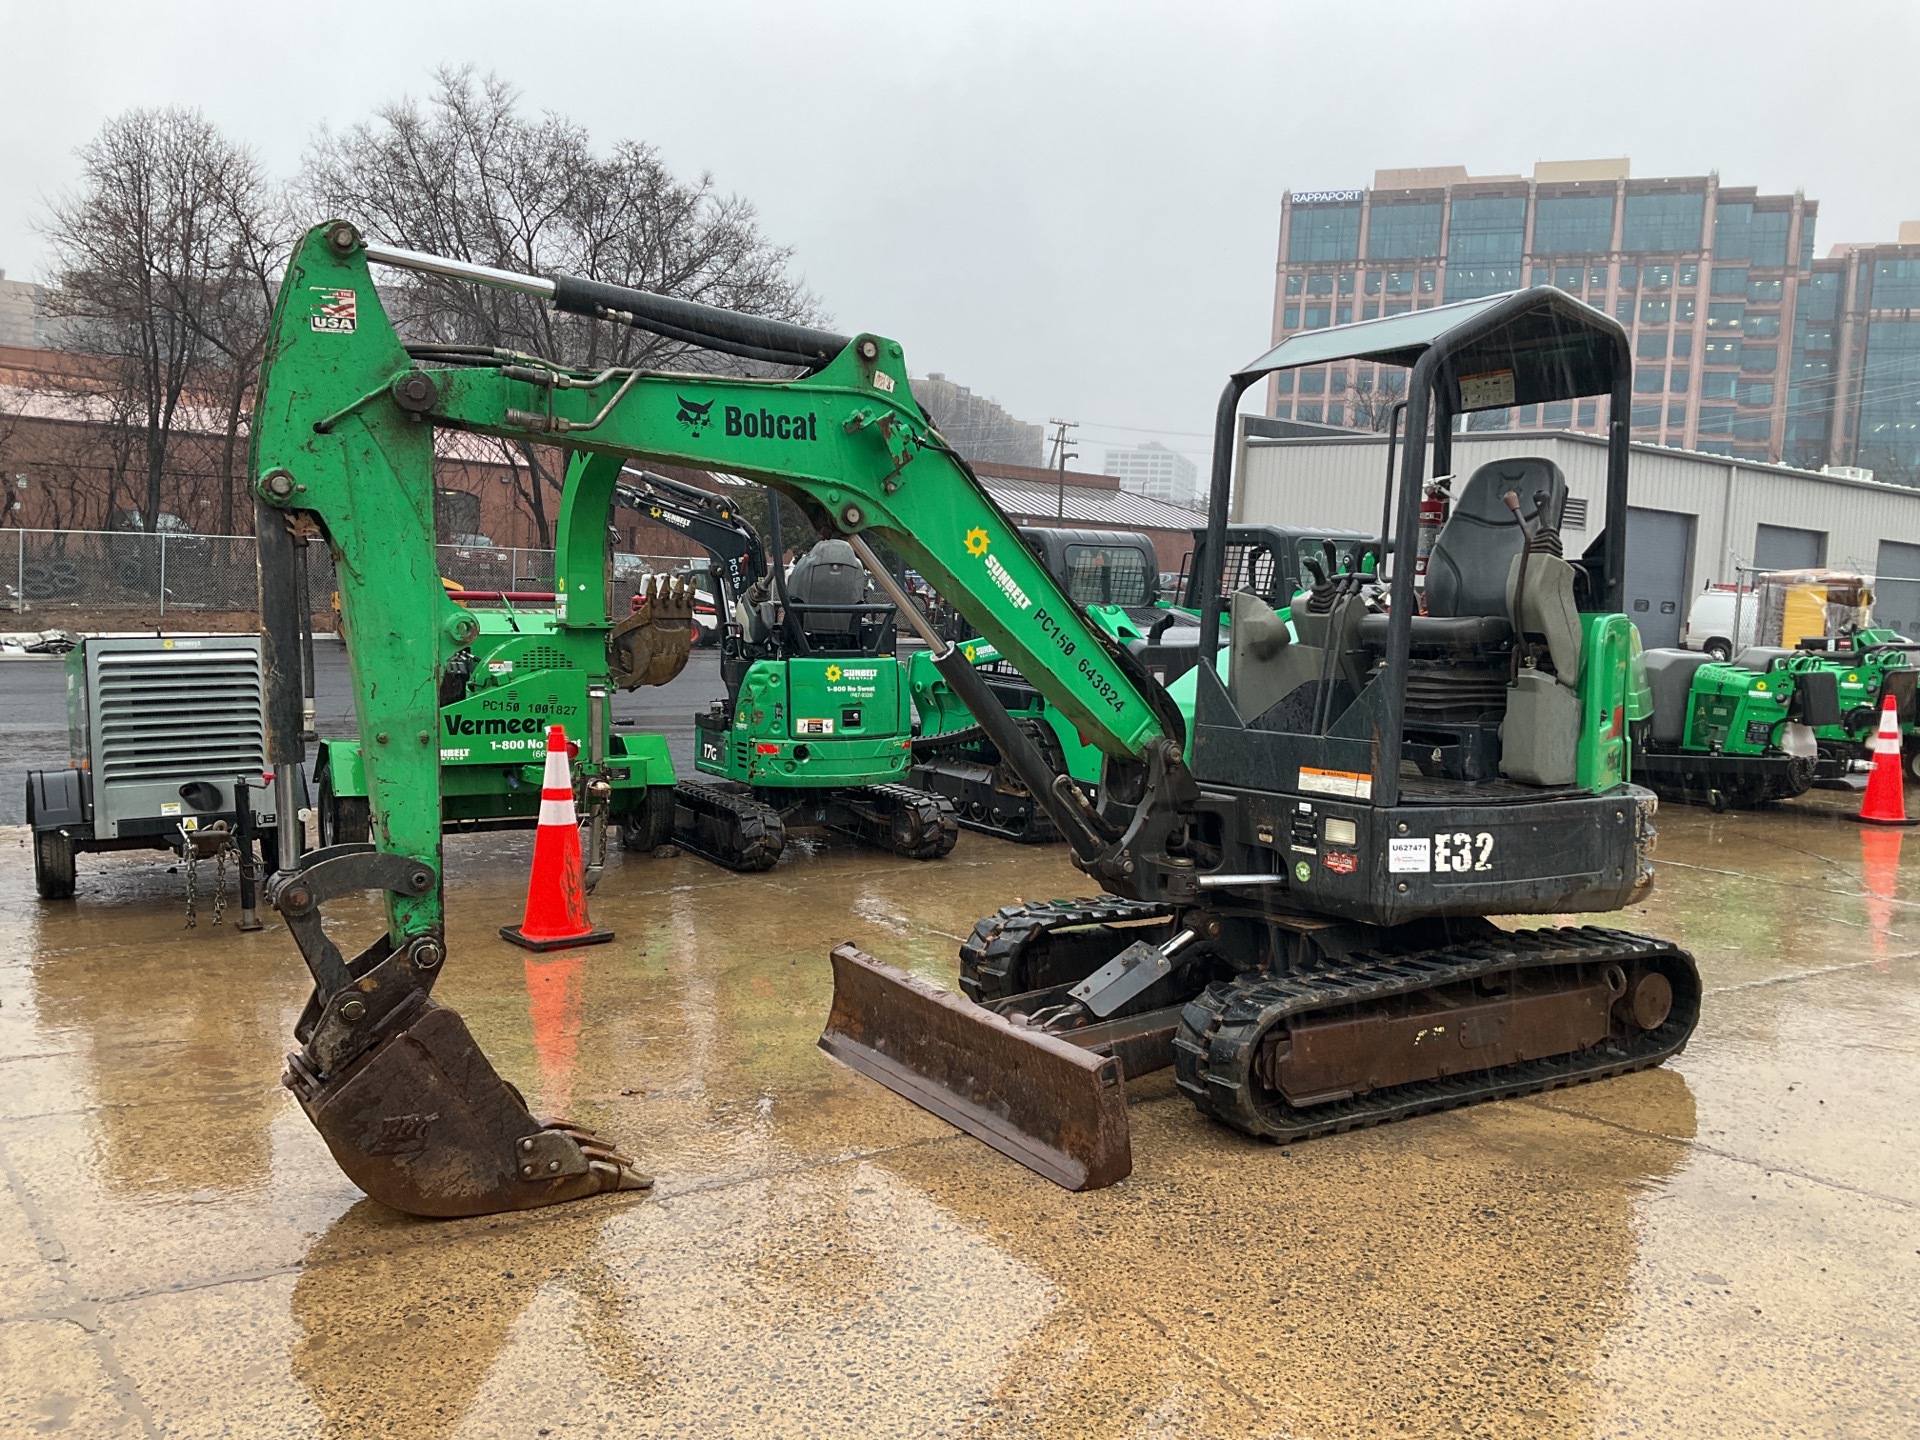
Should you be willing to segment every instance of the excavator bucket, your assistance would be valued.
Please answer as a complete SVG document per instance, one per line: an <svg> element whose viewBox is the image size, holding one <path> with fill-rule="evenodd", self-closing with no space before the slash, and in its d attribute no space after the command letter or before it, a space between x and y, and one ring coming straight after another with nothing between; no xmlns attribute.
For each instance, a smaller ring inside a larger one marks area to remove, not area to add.
<svg viewBox="0 0 1920 1440"><path fill-rule="evenodd" d="M1016 1023L872 958L849 943L831 951L834 991L831 1014L819 1044L830 1055L1071 1191L1103 1188L1128 1176L1132 1162L1122 1062Z"/></svg>
<svg viewBox="0 0 1920 1440"><path fill-rule="evenodd" d="M532 1116L518 1091L496 1074L457 1012L419 995L377 1042L336 1072L320 1077L307 1050L292 1053L284 1083L294 1093L347 1177L373 1198L409 1215L455 1217L534 1208L612 1190L648 1189L652 1182L590 1133L560 1119L543 1124Z"/></svg>
<svg viewBox="0 0 1920 1440"><path fill-rule="evenodd" d="M634 611L615 625L609 635L607 648L610 677L623 690L665 685L678 676L688 662L694 631L693 611L694 591L692 581L653 576L633 599Z"/></svg>

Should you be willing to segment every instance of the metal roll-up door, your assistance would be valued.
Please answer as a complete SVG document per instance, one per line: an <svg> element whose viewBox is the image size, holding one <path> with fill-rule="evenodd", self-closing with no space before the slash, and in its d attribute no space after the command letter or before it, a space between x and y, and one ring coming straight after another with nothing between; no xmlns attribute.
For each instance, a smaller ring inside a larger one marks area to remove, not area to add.
<svg viewBox="0 0 1920 1440"><path fill-rule="evenodd" d="M1910 639L1920 639L1920 545L1883 540L1879 542L1873 614L1876 625L1895 629Z"/></svg>
<svg viewBox="0 0 1920 1440"><path fill-rule="evenodd" d="M1627 551L1625 569L1625 612L1638 628L1645 648L1677 646L1684 620L1695 516L1629 506L1627 513Z"/></svg>
<svg viewBox="0 0 1920 1440"><path fill-rule="evenodd" d="M1753 565L1759 570L1790 570L1819 568L1825 564L1827 533L1809 529L1761 524L1756 527Z"/></svg>

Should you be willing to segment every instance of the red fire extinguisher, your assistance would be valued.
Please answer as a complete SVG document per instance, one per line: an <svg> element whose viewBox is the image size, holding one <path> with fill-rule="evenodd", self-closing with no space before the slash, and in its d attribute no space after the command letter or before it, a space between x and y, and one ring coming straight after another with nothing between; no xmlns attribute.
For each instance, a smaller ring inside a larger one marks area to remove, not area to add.
<svg viewBox="0 0 1920 1440"><path fill-rule="evenodd" d="M1430 552L1449 515L1451 476L1441 476L1427 482L1424 487L1420 504L1416 557L1416 579L1423 582L1428 569Z"/></svg>

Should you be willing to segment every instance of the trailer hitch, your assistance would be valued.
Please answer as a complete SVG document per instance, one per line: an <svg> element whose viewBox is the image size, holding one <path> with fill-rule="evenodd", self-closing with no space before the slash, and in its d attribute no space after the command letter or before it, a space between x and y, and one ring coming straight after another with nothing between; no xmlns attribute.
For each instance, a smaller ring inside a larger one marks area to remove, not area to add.
<svg viewBox="0 0 1920 1440"><path fill-rule="evenodd" d="M429 994L445 957L444 936L438 928L396 941L386 932L351 960L345 958L322 928L321 905L346 894L375 888L408 897L431 893L439 879L427 864L357 844L314 851L298 871L277 875L267 888L269 901L287 922L316 986L294 1030L302 1048L289 1055L284 1080L348 1177L374 1198L406 1213L424 1216L463 1216L533 1208L606 1191L650 1188L653 1182L593 1133L564 1120L536 1121L518 1091L495 1072L457 1012L432 1000Z"/></svg>

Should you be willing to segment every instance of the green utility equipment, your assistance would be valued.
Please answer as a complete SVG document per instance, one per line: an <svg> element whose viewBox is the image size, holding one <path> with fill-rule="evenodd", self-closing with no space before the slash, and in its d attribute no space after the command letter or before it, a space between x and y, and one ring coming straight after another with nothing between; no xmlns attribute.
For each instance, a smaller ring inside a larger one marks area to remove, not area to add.
<svg viewBox="0 0 1920 1440"><path fill-rule="evenodd" d="M1916 715L1916 682L1920 677L1913 658L1920 646L1892 629L1869 626L1829 640L1808 636L1792 651L1752 649L1741 657L1742 664L1762 662L1768 671L1785 670L1795 677L1823 672L1833 676L1838 723L1813 726L1819 756L1817 773L1821 780L1842 775L1858 765L1871 763L1872 745L1886 697L1894 698L1902 730L1903 770L1908 783L1920 782L1920 716Z"/></svg>
<svg viewBox="0 0 1920 1440"><path fill-rule="evenodd" d="M748 660L743 666L723 668L726 697L695 718L696 768L719 783L710 788L771 810L787 830L814 829L838 833L912 859L938 859L950 853L958 837L958 821L950 800L905 784L911 763L911 710L904 668L895 655L896 606L876 592L862 559L844 538L822 537L788 571L775 564L770 578L777 600L740 610ZM768 506L774 555L785 554L778 503Z"/></svg>
<svg viewBox="0 0 1920 1440"><path fill-rule="evenodd" d="M1626 428L1612 430L1606 531L1579 566L1552 554L1539 520L1562 483L1547 461L1519 460L1477 472L1436 546L1462 580L1417 606L1412 566L1345 578L1297 639L1268 604L1236 592L1225 677L1215 671L1222 608L1216 561L1205 572L1193 731L1165 690L1067 598L913 399L900 346L870 333L845 337L585 280L518 275L371 245L338 220L304 237L283 281L261 380L251 459L261 553L270 757L298 746L293 536L321 534L336 560L374 821L373 845L323 848L269 887L315 980L286 1081L348 1175L367 1192L412 1214L472 1214L532 1207L642 1183L628 1158L576 1126L538 1123L432 991L447 958L441 879L439 682L479 627L439 586L432 563L433 432L449 428L573 450L566 501L604 515L624 459L642 456L722 470L778 487L826 537L843 539L1030 790L1041 797L1102 899L1004 910L980 924L967 963L1016 993L976 1006L840 946L825 1048L1067 1185L1104 1185L1130 1169L1123 1076L1167 1064L1202 1110L1252 1134L1284 1140L1658 1064L1684 1043L1698 1017L1699 981L1686 954L1660 940L1590 927L1502 930L1485 916L1613 910L1644 897L1651 875L1653 796L1628 784L1623 716L1632 630L1619 608L1625 551ZM1625 416L1632 372L1623 331L1600 312L1544 288L1298 337L1234 376L1220 405L1210 535L1222 537L1238 398L1269 370L1348 357L1412 367L1411 406L1390 554L1410 556L1429 453L1444 471L1457 412L1607 392ZM644 327L802 373L782 380L584 369L481 350L407 349L382 309L369 264L417 268L542 295L561 310ZM1054 775L959 651L939 637L868 546L871 533L925 577L1107 757L1096 793ZM605 527L577 527L555 577L569 623L604 627ZM344 957L321 923L328 902L358 890L382 895L387 925L357 956ZM584 750L586 783L605 761Z"/></svg>
<svg viewBox="0 0 1920 1440"><path fill-rule="evenodd" d="M1142 533L1025 527L1020 532L1061 587L1115 643L1124 646L1190 719L1194 687L1185 677L1197 659L1199 602L1195 556L1205 554L1207 531L1197 528L1173 597L1161 594L1153 541ZM909 682L917 719L912 783L948 797L966 827L1029 844L1060 839L1047 814L934 667L929 652L915 652L908 665ZM1377 564L1377 542L1355 531L1235 524L1226 529L1222 593L1247 590L1287 617L1298 591ZM963 640L959 647L1043 756L1051 772L1092 788L1100 779L1102 751L1082 736L984 638Z"/></svg>
<svg viewBox="0 0 1920 1440"><path fill-rule="evenodd" d="M1819 780L1840 779L1870 755L1884 700L1893 698L1902 726L1905 773L1920 779L1920 748L1913 729L1917 672L1910 657L1914 647L1890 632L1862 631L1839 648L1750 647L1725 664L1691 649L1654 649L1641 656L1645 680L1644 700L1631 709L1636 777L1664 797L1707 804L1717 810L1797 797Z"/></svg>
<svg viewBox="0 0 1920 1440"><path fill-rule="evenodd" d="M618 730L612 723L611 691L665 683L687 662L691 588L656 577L642 593L648 601L614 626L570 624L552 596L455 590L448 593L471 621L472 635L441 673L437 735L443 823L453 830L532 826L538 813L548 725L557 723L588 744L596 783L582 795L598 834L608 824L618 825L627 848L649 849L668 840L674 822L675 777L664 736ZM318 828L322 846L367 842L372 822L370 779L361 740L329 737L318 744ZM343 605L342 628L353 654L351 623ZM590 869L596 876L601 849L596 842ZM578 519L562 512L562 531Z"/></svg>

